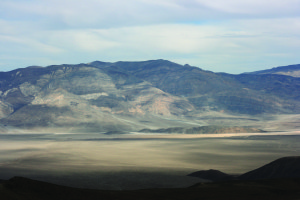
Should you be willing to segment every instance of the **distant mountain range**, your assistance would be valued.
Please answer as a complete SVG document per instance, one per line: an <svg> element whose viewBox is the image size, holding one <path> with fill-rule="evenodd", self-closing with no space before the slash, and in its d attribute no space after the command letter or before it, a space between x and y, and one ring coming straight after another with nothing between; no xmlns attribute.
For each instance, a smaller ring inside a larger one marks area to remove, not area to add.
<svg viewBox="0 0 300 200"><path fill-rule="evenodd" d="M198 127L204 125L210 125L211 121L202 124L202 120L208 116L214 118L230 118L234 120L244 118L251 120L263 115L286 114L300 114L300 79L297 75L300 71L300 65L281 67L263 71L236 75L221 73L216 73L188 65L181 65L165 60L152 60L140 62L117 62L113 63L96 61L87 64L69 65L54 65L46 67L33 66L14 70L9 72L0 72L0 130L5 131L12 128L26 129L39 128L63 128L72 131L138 131L142 129L151 129L175 127Z"/></svg>
<svg viewBox="0 0 300 200"><path fill-rule="evenodd" d="M266 131L264 131L259 129L246 127L232 127L214 126L203 126L199 127L195 127L187 128L179 127L175 127L163 129L154 129L156 130L150 129L143 129L138 132L151 133L171 133L190 134L195 134L214 133L261 133Z"/></svg>
<svg viewBox="0 0 300 200"><path fill-rule="evenodd" d="M296 77L300 77L300 64L296 64L298 65L293 65L277 67L270 69L258 71L252 72L248 74L273 74L286 75Z"/></svg>

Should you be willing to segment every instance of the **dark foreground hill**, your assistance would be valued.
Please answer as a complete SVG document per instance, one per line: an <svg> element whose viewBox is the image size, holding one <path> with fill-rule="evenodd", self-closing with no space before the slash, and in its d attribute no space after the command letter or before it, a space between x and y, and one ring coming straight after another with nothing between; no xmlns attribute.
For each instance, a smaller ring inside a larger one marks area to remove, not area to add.
<svg viewBox="0 0 300 200"><path fill-rule="evenodd" d="M260 176L260 178L267 178L262 180L226 180L228 175L216 170L208 170L192 174L203 178L204 175L209 179L214 179L219 182L205 183L199 183L188 188L158 189L128 190L119 191L109 190L99 190L83 189L67 187L29 179L20 177L15 177L6 181L0 182L0 200L48 200L52 199L77 200L87 199L91 200L95 199L114 200L114 199L125 200L146 199L144 200L161 199L189 200L196 199L223 199L238 200L243 199L248 200L253 199L260 200L279 200L283 199L287 200L300 198L300 184L299 172L292 169L299 169L299 163L300 157L288 157L279 159L269 164L251 172L242 175L241 178L246 179L255 179L255 176L246 176L256 171L268 173L271 172L272 176ZM291 172L282 174L283 171L289 171ZM279 177L291 177L289 178L277 178Z"/></svg>
<svg viewBox="0 0 300 200"><path fill-rule="evenodd" d="M218 181L225 181L237 179L237 177L222 172L218 170L211 169L209 170L203 170L195 172L192 173L187 176L189 176L196 177L213 181L213 182Z"/></svg>
<svg viewBox="0 0 300 200"><path fill-rule="evenodd" d="M221 172L217 170L204 170L195 172L188 175L189 176L191 176L209 180L214 181L221 181L234 180L232 179L239 180L252 180L275 179L283 179L296 178L300 178L300 156L294 156L292 157L285 157L278 159L259 168L238 176L234 176Z"/></svg>
<svg viewBox="0 0 300 200"><path fill-rule="evenodd" d="M147 189L143 190L115 191L80 189L61 186L19 177L15 177L5 182L0 185L0 200L49 200L57 199L72 200L92 200L96 199L111 200L136 200L134 199L157 200L173 199L181 200L204 199L208 199L212 200L219 199L241 200L239 199L251 200L255 199L260 200L279 200L283 199L287 200L292 199L296 199L300 197L300 179L284 179L272 180L250 181L234 181L214 183L203 183L195 185L189 188L163 189Z"/></svg>
<svg viewBox="0 0 300 200"><path fill-rule="evenodd" d="M267 179L284 178L300 178L300 157L298 156L296 157L287 157L281 158L261 167L252 171L246 173L240 176L239 178L243 180Z"/></svg>

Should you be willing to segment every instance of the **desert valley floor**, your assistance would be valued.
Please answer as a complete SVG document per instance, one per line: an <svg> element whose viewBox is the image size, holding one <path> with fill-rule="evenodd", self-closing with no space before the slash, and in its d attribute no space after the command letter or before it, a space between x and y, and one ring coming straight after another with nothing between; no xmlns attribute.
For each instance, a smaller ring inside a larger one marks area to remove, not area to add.
<svg viewBox="0 0 300 200"><path fill-rule="evenodd" d="M68 186L99 189L134 189L168 187L187 187L201 181L200 179L186 176L187 174L199 170L217 169L230 174L240 174L257 168L281 157L290 156L298 156L300 151L300 132L284 132L240 134L176 135L170 135L154 134L150 135L140 134L119 135L87 134L0 134L0 179L8 179L14 176L21 176Z"/></svg>

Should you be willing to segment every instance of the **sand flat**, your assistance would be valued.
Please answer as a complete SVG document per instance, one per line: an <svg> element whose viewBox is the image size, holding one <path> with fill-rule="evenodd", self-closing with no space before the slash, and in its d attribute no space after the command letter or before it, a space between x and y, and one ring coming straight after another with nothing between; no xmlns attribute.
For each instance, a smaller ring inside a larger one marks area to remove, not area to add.
<svg viewBox="0 0 300 200"><path fill-rule="evenodd" d="M257 133L222 133L224 134L217 133L209 134L211 133L205 134L169 134L161 133L163 134L158 133L152 134L154 133L140 133L134 132L131 134L123 135L119 135L120 137L136 139L140 138L145 139L174 139L179 138L177 139L204 138L219 138L236 137L240 137L259 136L270 136L289 135L300 135L300 131L289 131L285 132L277 132Z"/></svg>

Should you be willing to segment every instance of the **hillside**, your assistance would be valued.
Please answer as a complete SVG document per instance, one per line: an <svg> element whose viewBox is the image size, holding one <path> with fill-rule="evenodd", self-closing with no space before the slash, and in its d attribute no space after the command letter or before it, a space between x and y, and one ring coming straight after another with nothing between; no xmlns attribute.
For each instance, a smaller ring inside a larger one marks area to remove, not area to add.
<svg viewBox="0 0 300 200"><path fill-rule="evenodd" d="M193 104L197 110L208 111L208 110L221 111L223 110L230 113L239 114L248 114L253 115L265 113L298 113L300 110L297 102L299 99L300 79L291 77L281 76L269 76L269 77L253 75L233 75L222 73L215 73L187 65L182 66L165 60L152 60L154 61L136 62L122 62L112 63L105 65L101 62L101 66L95 62L90 64L96 67L117 70L131 74L152 84L153 86L173 95L186 98L189 102ZM286 97L282 100L282 91Z"/></svg>
<svg viewBox="0 0 300 200"><path fill-rule="evenodd" d="M300 114L300 78L273 74L247 74L235 75L220 73L216 73L187 65L181 65L165 60L151 60L139 62L123 62L109 63L97 61L86 64L70 65L56 65L45 67L31 67L18 69L8 72L0 72L0 122L1 130L13 128L25 129L42 128L61 128L65 130L78 132L87 131L97 132L118 131L137 131L143 129L154 129L176 127L191 127L191 123L198 126L219 124L219 119L226 119L226 125L236 126L237 120L259 120L260 116L284 114ZM216 120L207 120L207 116Z"/></svg>
<svg viewBox="0 0 300 200"><path fill-rule="evenodd" d="M225 181L237 179L237 177L222 172L218 170L211 169L209 170L203 170L191 173L186 176L197 177L203 179L209 180L214 182L219 181Z"/></svg>
<svg viewBox="0 0 300 200"><path fill-rule="evenodd" d="M254 181L232 181L217 183L201 183L188 188L164 189L124 190L126 191L98 190L94 190L74 188L61 186L19 177L14 177L0 185L0 198L3 200L24 200L28 199L43 200L61 199L68 200L102 199L119 200L133 200L137 199L154 200L174 199L181 200L204 199L208 199L212 200L223 199L238 200L242 199L247 200L253 200L254 198L258 200L279 200L283 199L290 200L299 198L300 179L293 179Z"/></svg>
<svg viewBox="0 0 300 200"><path fill-rule="evenodd" d="M296 157L286 157L278 159L272 162L252 171L246 173L240 176L239 178L243 180L247 180L266 179L287 178L300 178L300 157L298 156Z"/></svg>
<svg viewBox="0 0 300 200"><path fill-rule="evenodd" d="M217 181L238 180L252 180L279 179L300 178L300 156L294 156L292 157L283 157L269 163L263 166L256 169L237 176L233 176L222 172L217 170L209 169L211 170L203 170L194 172L188 175L189 176L196 177L213 181Z"/></svg>
<svg viewBox="0 0 300 200"><path fill-rule="evenodd" d="M300 77L300 64L295 64L297 65L293 65L277 67L270 69L258 71L252 72L249 74L277 74L290 76L295 77Z"/></svg>

